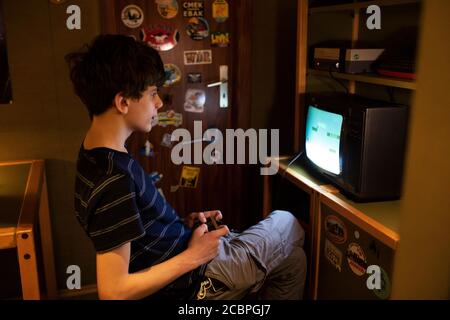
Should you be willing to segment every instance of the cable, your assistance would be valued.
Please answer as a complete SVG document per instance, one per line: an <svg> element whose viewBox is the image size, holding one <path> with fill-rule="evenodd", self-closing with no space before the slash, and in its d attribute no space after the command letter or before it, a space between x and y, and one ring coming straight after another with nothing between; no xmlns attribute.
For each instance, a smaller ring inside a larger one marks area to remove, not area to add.
<svg viewBox="0 0 450 320"><path fill-rule="evenodd" d="M280 183L279 187L276 192L275 200L275 204L278 204L280 191L282 188L286 173L290 166L302 155L304 151L302 151L290 158L289 161L289 162L286 168L283 172Z"/></svg>

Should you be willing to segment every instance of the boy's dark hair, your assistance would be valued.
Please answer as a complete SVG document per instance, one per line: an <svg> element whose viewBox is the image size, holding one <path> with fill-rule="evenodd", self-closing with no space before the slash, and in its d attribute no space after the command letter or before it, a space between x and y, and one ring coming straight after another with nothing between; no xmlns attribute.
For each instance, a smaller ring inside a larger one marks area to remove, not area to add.
<svg viewBox="0 0 450 320"><path fill-rule="evenodd" d="M115 96L121 92L127 98L140 99L144 91L150 86L154 85L158 87L164 83L165 77L164 65L158 52L143 42L137 41L132 37L123 35L101 35L96 37L90 46L86 45L87 49L67 54L65 58L70 68L70 77L73 83L75 92L86 106L91 116L101 114L111 107Z"/></svg>

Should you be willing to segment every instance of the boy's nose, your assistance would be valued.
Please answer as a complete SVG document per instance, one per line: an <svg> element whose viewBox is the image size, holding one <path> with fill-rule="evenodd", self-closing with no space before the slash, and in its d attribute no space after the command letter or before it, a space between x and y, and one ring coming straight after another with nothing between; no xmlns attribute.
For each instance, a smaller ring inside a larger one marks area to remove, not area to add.
<svg viewBox="0 0 450 320"><path fill-rule="evenodd" d="M163 107L163 102L159 95L158 96L158 100L156 104L155 103L156 109L159 109Z"/></svg>

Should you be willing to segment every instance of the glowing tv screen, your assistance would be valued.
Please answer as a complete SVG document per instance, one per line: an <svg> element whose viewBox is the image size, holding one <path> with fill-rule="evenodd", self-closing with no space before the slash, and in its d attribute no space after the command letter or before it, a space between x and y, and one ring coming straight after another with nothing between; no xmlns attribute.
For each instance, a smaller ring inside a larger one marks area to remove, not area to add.
<svg viewBox="0 0 450 320"><path fill-rule="evenodd" d="M305 136L306 140L305 144L306 150L306 155L309 160L322 169L337 175L341 174L342 168L340 154L340 147L341 141L340 137L343 121L343 116L341 115L325 111L309 105L306 123L306 129Z"/></svg>

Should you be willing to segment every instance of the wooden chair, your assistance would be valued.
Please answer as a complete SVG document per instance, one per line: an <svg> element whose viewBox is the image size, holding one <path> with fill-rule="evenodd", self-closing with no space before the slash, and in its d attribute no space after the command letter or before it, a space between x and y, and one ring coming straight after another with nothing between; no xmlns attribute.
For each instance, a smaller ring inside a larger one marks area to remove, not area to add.
<svg viewBox="0 0 450 320"><path fill-rule="evenodd" d="M50 216L49 211L47 189L44 160L31 160L29 161L0 162L0 250L13 248L17 249L17 254L22 292L22 299L27 300L52 299L57 298L57 292Z"/></svg>

